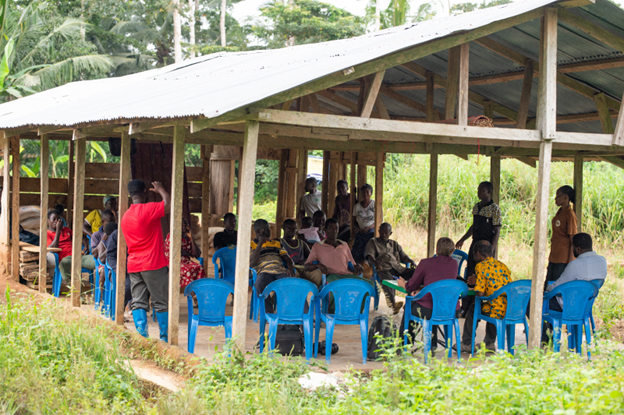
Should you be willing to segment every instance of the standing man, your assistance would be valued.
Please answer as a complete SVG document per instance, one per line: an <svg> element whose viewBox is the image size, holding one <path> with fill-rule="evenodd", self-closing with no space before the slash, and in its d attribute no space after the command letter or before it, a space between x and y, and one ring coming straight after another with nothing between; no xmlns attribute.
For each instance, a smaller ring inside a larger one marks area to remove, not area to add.
<svg viewBox="0 0 624 415"><path fill-rule="evenodd" d="M466 275L468 278L475 275L475 261L474 248L479 241L487 241L491 246L492 256L496 255L502 222L502 215L499 206L492 199L493 186L491 182L485 181L479 184L477 195L480 200L473 208L473 224L462 238L456 243L456 249L462 249L463 244L468 238L472 237L472 242L468 254ZM474 297L470 296L462 300L462 310L461 314L465 315L470 305L474 300Z"/></svg>
<svg viewBox="0 0 624 415"><path fill-rule="evenodd" d="M308 193L302 197L299 204L298 220L300 224L302 220L306 216L312 218L317 211L322 210L322 197L321 193L317 189L317 181L314 177L309 177L305 182L305 191Z"/></svg>
<svg viewBox="0 0 624 415"><path fill-rule="evenodd" d="M350 194L348 191L348 183L344 180L339 180L337 183L337 195L335 198L335 204L332 218L338 221L339 225L339 230L338 239L345 241L350 241L350 219L351 215Z"/></svg>
<svg viewBox="0 0 624 415"><path fill-rule="evenodd" d="M127 243L128 254L127 265L127 271L130 277L132 297L132 314L136 329L143 337L148 337L147 318L148 302L150 295L160 330L160 340L168 342L168 297L169 285L168 262L164 252L164 241L161 224L161 220L170 210L171 198L160 182L153 182L150 191L159 193L163 201L148 203L148 195L144 181L138 180L133 180L128 183L128 189L132 204L121 220L121 228Z"/></svg>

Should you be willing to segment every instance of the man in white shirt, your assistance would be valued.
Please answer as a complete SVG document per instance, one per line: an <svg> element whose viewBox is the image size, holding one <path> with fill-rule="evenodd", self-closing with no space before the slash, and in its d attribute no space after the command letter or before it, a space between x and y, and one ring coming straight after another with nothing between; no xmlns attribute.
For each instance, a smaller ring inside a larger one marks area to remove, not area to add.
<svg viewBox="0 0 624 415"><path fill-rule="evenodd" d="M322 205L322 194L317 189L317 180L312 177L308 177L305 183L305 190L307 194L303 196L300 201L298 214L299 224L305 216L312 218L315 213L322 210L321 203Z"/></svg>

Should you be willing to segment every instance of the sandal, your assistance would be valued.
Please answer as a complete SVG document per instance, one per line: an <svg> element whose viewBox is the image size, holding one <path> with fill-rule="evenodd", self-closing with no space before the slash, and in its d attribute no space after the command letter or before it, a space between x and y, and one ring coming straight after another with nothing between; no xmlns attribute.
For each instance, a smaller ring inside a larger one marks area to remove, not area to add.
<svg viewBox="0 0 624 415"><path fill-rule="evenodd" d="M325 355L326 347L326 341L324 340L319 343L319 351L318 349L319 354L324 355ZM332 343L331 350L331 355L332 355L336 354L339 350L339 346L335 343Z"/></svg>

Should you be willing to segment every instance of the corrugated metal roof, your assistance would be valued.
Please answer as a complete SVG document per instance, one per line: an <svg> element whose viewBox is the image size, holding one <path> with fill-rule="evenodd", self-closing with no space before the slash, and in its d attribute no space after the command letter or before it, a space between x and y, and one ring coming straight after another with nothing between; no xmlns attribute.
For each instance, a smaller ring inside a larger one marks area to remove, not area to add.
<svg viewBox="0 0 624 415"><path fill-rule="evenodd" d="M470 30L525 13L553 2L553 0L524 0L524 1L464 14L394 28L350 39L271 50L235 53L223 53L204 56L175 65L124 77L73 83L11 102L0 105L0 128L4 129L32 125L72 126L84 123L122 119L156 119L201 116L212 118L341 70L411 47L458 32ZM436 90L437 102L441 101Z"/></svg>

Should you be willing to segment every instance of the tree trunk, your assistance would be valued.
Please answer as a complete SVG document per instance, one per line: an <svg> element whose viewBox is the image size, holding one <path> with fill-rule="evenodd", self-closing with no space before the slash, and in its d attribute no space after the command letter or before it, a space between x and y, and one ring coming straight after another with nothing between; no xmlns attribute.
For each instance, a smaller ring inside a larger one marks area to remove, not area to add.
<svg viewBox="0 0 624 415"><path fill-rule="evenodd" d="M373 31L379 31L381 28L381 24L380 17L381 11L380 0L376 0L375 3L375 11L374 24Z"/></svg>
<svg viewBox="0 0 624 415"><path fill-rule="evenodd" d="M180 0L173 0L173 15L174 37L174 49L175 63L178 63L182 61L181 40L181 31L180 6Z"/></svg>
<svg viewBox="0 0 624 415"><path fill-rule="evenodd" d="M224 47L226 46L226 27L225 22L226 14L227 0L222 0L221 6L220 23L221 46Z"/></svg>
<svg viewBox="0 0 624 415"><path fill-rule="evenodd" d="M196 21L195 19L196 11L196 7L195 9L196 4L195 0L189 0L189 22L190 36L189 43L194 46L195 44L195 25ZM195 52L193 49L190 54L191 54L191 58L195 58Z"/></svg>

